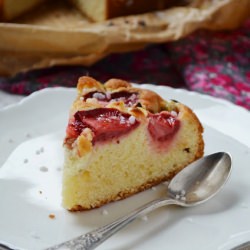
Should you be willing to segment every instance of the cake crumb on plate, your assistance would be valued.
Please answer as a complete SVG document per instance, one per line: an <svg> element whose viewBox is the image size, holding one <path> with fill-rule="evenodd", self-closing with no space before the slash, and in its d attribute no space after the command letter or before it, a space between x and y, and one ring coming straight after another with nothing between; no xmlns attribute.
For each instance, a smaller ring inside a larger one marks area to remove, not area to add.
<svg viewBox="0 0 250 250"><path fill-rule="evenodd" d="M55 215L53 214L49 214L49 218L51 219L55 219Z"/></svg>

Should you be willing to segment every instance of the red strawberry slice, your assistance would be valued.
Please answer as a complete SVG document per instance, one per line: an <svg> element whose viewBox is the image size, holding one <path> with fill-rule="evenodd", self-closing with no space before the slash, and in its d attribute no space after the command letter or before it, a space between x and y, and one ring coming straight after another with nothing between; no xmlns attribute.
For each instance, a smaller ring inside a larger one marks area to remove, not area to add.
<svg viewBox="0 0 250 250"><path fill-rule="evenodd" d="M89 128L93 131L94 135L93 142L101 141L105 141L117 138L128 133L134 129L139 125L139 122L128 114L112 108L99 108L91 110L79 111L74 115L75 119L73 126L75 126L74 131L77 131L78 136L84 128Z"/></svg>
<svg viewBox="0 0 250 250"><path fill-rule="evenodd" d="M70 138L77 138L81 133L84 128L86 128L83 123L81 123L74 118L73 118L69 121L66 132L67 133L67 137Z"/></svg>
<svg viewBox="0 0 250 250"><path fill-rule="evenodd" d="M180 126L180 122L176 117L172 116L169 112L165 111L162 112L157 114L150 114L149 117L149 121L148 128L149 132L153 139L157 140L158 141L165 141L171 138L178 130Z"/></svg>

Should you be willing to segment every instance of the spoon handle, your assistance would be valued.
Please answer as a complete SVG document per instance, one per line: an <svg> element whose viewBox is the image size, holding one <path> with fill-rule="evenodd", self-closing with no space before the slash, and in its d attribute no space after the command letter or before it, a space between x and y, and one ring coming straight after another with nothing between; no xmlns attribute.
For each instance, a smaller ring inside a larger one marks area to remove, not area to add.
<svg viewBox="0 0 250 250"><path fill-rule="evenodd" d="M60 250L65 249L71 250L76 249L89 250L94 249L107 239L133 221L140 216L143 216L156 209L163 206L167 205L176 204L175 200L167 198L163 198L165 199L160 199L154 200L140 207L134 211L125 216L120 218L113 222L83 235L77 237L73 239L46 249L49 250Z"/></svg>

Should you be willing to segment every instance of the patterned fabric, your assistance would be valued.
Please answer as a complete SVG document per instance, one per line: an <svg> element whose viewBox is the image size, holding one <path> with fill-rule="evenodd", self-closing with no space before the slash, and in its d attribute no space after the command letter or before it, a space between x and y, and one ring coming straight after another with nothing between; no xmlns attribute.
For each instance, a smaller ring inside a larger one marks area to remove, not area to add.
<svg viewBox="0 0 250 250"><path fill-rule="evenodd" d="M242 28L232 32L216 32L200 31L184 39L174 43L166 45L168 51L171 51L172 61L179 69L189 89L214 96L226 99L244 107L250 110L250 19L243 26Z"/></svg>
<svg viewBox="0 0 250 250"><path fill-rule="evenodd" d="M214 32L208 31L199 31L185 38L175 42L149 46L143 50L135 52L120 54L113 54L105 58L91 67L76 66L66 67L56 67L40 70L36 70L25 73L21 73L11 78L0 78L0 89L17 94L29 94L42 88L58 86L75 87L79 76L85 75L89 75L101 81L105 81L111 78L119 78L139 83L151 83L161 85L165 85L177 88L185 88L202 93L225 99L242 106L250 110L250 19L242 27L237 30L233 31Z"/></svg>

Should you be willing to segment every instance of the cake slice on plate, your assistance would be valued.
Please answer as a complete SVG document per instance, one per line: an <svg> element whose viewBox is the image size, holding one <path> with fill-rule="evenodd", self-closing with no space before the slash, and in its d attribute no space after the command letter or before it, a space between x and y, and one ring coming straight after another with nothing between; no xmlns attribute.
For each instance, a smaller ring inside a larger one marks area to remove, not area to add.
<svg viewBox="0 0 250 250"><path fill-rule="evenodd" d="M81 77L78 82L77 89L78 94L70 110L69 120L64 141L65 157L63 180L63 205L67 210L76 211L90 209L98 207L110 202L122 199L170 179L188 164L203 156L204 144L202 135L203 129L201 124L195 114L186 106L176 101L166 101L153 91L134 87L128 82L117 79L111 79L103 84L90 77Z"/></svg>

